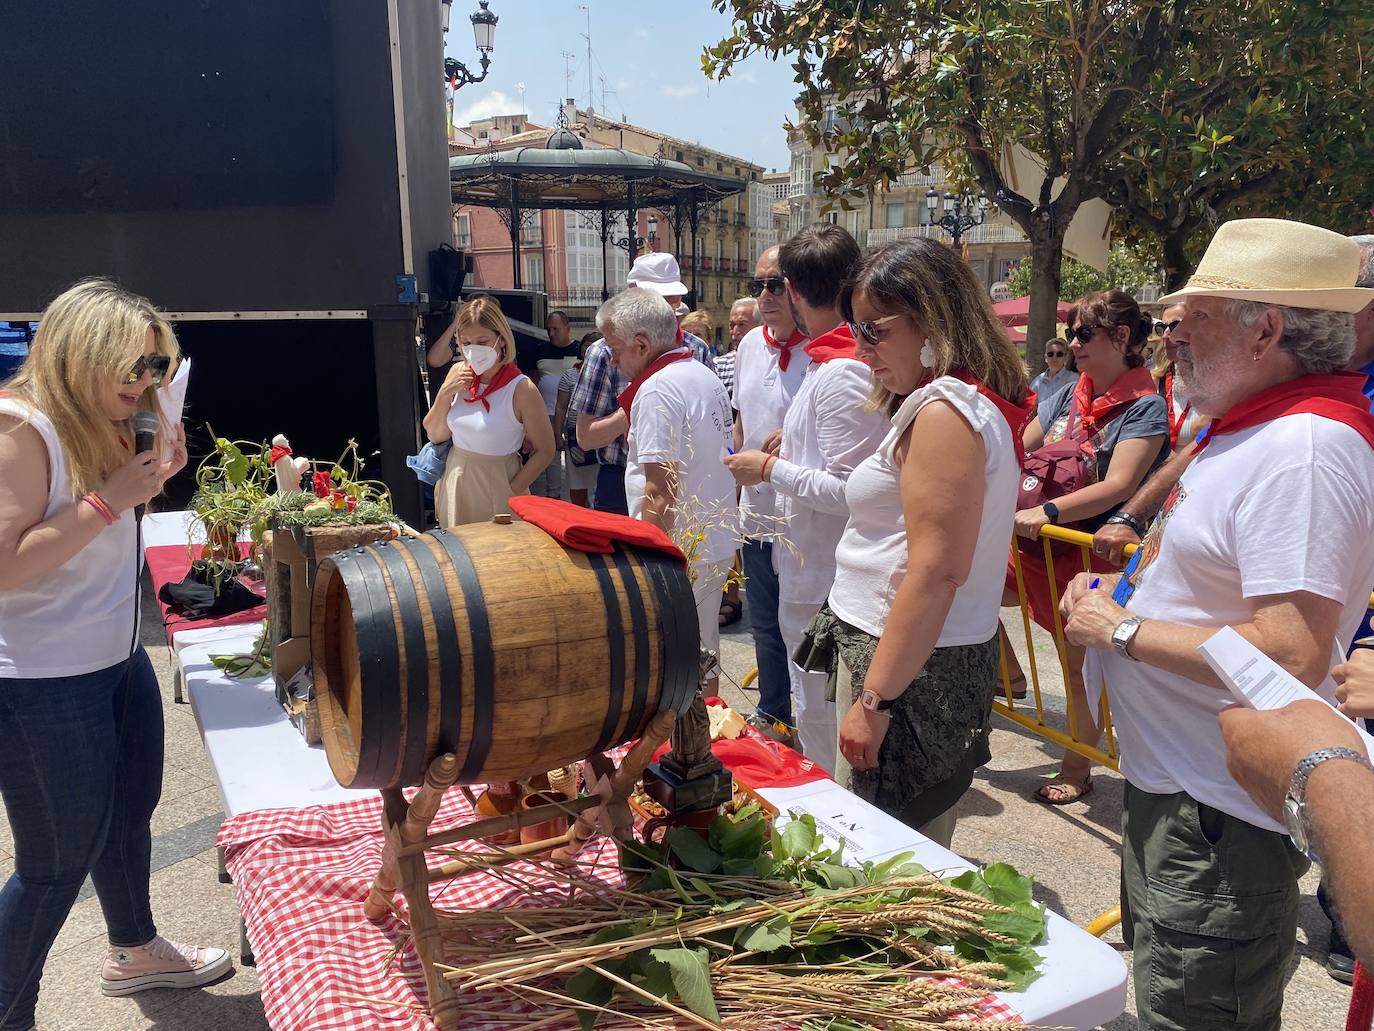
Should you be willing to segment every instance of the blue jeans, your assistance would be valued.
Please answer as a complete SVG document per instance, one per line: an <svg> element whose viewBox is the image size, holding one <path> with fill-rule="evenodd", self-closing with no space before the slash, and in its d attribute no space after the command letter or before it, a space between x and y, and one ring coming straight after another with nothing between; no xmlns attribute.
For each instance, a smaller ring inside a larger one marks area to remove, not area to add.
<svg viewBox="0 0 1374 1031"><path fill-rule="evenodd" d="M162 788L164 732L159 684L146 654L141 647L131 659L99 672L64 678L0 680L0 723L5 740L0 752L0 788L14 837L15 871L0 891L0 1029L28 1029L32 1024L45 959L88 874L92 877L113 946L139 947L157 936L149 899L151 839L150 820Z"/></svg>
<svg viewBox="0 0 1374 1031"><path fill-rule="evenodd" d="M779 581L772 562L772 543L745 539L742 545L742 568L745 579L746 605L755 646L759 694L758 710L773 719L791 726L792 716L789 658L778 623L779 595Z"/></svg>
<svg viewBox="0 0 1374 1031"><path fill-rule="evenodd" d="M625 466L602 464L599 468L593 504L593 508L597 511L628 515L628 509L625 488Z"/></svg>

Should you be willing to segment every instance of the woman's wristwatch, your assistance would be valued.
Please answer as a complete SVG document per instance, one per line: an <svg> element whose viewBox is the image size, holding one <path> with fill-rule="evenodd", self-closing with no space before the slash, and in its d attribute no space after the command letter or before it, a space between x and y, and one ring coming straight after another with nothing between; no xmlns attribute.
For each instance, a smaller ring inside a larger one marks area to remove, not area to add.
<svg viewBox="0 0 1374 1031"><path fill-rule="evenodd" d="M884 699L871 690L864 689L859 697L860 705L868 711L891 717L890 711L896 700Z"/></svg>

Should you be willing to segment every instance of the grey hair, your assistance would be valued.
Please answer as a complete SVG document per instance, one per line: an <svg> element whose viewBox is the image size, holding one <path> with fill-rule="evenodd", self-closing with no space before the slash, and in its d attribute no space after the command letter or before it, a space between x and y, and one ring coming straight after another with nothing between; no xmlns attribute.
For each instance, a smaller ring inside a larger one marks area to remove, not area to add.
<svg viewBox="0 0 1374 1031"><path fill-rule="evenodd" d="M626 289L603 303L596 315L596 326L604 336L612 326L618 335L627 340L641 334L648 338L657 354L674 346L677 337L678 323L672 307L664 298L651 290L633 287Z"/></svg>
<svg viewBox="0 0 1374 1031"><path fill-rule="evenodd" d="M1229 299L1226 303L1227 315L1243 328L1253 326L1271 308L1280 312L1284 328L1278 345L1292 357L1301 374L1323 374L1343 370L1348 366L1355 349L1354 315L1329 310L1300 308L1240 299Z"/></svg>
<svg viewBox="0 0 1374 1031"><path fill-rule="evenodd" d="M753 297L744 296L733 301L730 306L730 311L736 306L743 304L751 307L753 313L753 317L756 321L760 319L760 314L757 299Z"/></svg>
<svg viewBox="0 0 1374 1031"><path fill-rule="evenodd" d="M1364 234L1348 237L1361 248L1361 263L1354 286L1361 288L1374 288L1374 235Z"/></svg>

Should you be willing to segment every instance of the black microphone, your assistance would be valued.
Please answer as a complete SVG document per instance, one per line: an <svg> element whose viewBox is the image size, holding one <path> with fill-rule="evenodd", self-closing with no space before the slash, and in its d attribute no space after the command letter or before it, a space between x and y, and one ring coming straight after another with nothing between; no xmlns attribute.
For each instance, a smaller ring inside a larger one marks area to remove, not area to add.
<svg viewBox="0 0 1374 1031"><path fill-rule="evenodd" d="M153 450L160 423L159 417L156 413L146 410L140 410L134 414L132 420L135 438L135 454L142 454ZM142 520L146 506L141 504L135 507L135 519Z"/></svg>

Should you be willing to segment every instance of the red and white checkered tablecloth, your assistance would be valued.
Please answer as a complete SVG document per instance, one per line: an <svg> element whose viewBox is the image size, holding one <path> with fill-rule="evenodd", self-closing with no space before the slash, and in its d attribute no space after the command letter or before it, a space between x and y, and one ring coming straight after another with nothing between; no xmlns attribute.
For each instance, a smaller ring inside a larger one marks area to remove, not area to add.
<svg viewBox="0 0 1374 1031"><path fill-rule="evenodd" d="M383 840L380 796L370 799L299 809L264 810L240 814L224 822L218 837L252 943L267 1020L276 1031L436 1031L424 1011L427 996L418 958L405 940L405 926L395 914L376 924L363 917L362 904L380 864ZM431 885L431 898L442 908L537 906L537 889L517 889L489 875L477 874ZM464 994L465 1030L498 1031L515 1026L495 1015L530 1010L504 992ZM589 880L615 881L615 843L596 838L584 852ZM430 830L436 832L473 819L471 807L459 791L449 791ZM1015 1012L990 995L982 1006L983 1020L1015 1020ZM566 1023L545 1025L552 1031L579 1027L571 1013Z"/></svg>

